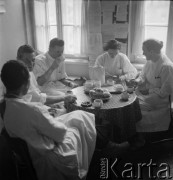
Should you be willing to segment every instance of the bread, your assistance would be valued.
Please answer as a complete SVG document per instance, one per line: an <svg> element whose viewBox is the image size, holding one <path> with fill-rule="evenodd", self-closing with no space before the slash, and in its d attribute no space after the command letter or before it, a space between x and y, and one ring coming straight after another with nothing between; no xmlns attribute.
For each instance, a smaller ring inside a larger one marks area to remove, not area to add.
<svg viewBox="0 0 173 180"><path fill-rule="evenodd" d="M109 98L110 97L110 93L106 90L104 90L100 88L95 88L92 90L90 90L90 96L95 99Z"/></svg>
<svg viewBox="0 0 173 180"><path fill-rule="evenodd" d="M121 84L117 84L115 87L115 91L117 92L121 92L125 90L124 89L122 85Z"/></svg>

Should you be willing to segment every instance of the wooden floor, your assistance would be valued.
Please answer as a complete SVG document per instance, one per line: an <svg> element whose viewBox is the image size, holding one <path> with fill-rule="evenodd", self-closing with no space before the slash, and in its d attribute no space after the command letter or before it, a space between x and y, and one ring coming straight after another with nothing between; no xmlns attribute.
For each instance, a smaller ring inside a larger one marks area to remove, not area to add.
<svg viewBox="0 0 173 180"><path fill-rule="evenodd" d="M154 144L153 142L148 143L142 148L136 151L129 151L118 156L117 155L113 153L110 155L105 154L97 152L95 153L92 161L90 167L89 172L87 178L87 180L92 180L107 179L114 180L119 179L117 180L126 179L124 180L130 179L134 180L135 179L141 179L145 180L154 179L158 180L161 179L173 179L173 139L169 140L159 141L157 143L157 139Z"/></svg>

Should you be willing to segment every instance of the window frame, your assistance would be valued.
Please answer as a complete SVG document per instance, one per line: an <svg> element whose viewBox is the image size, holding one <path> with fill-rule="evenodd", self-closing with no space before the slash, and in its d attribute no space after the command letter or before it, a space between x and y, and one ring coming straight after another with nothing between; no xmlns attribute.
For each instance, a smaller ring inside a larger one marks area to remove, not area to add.
<svg viewBox="0 0 173 180"><path fill-rule="evenodd" d="M167 22L165 23L158 22L154 23L144 22L143 26L145 30L144 31L144 37L143 41L148 38L145 35L147 26L148 27L157 27L155 28L164 27L162 28L166 27L167 28L166 32L167 30L166 40L164 44L165 48L165 54L167 50L167 47L168 36L169 24L169 18L171 11L170 13L171 0L168 8L168 10L169 10ZM130 49L128 52L131 57L132 61L132 63L138 64L142 64L141 65L146 63L146 59L144 55L142 53L132 54L130 51ZM146 10L144 8L144 14ZM143 7L146 8L146 5ZM145 17L145 14L144 15Z"/></svg>
<svg viewBox="0 0 173 180"><path fill-rule="evenodd" d="M67 26L68 25L63 25L62 20L62 7L61 0L55 0L56 21L56 26L55 24L57 31L57 37L61 39L63 39L63 26ZM44 0L40 2L43 2L45 4L45 8L44 10L46 15L45 22L45 27L43 27L45 31L46 35L46 46L48 50L48 45L50 41L50 35L49 30L52 25L50 25L48 15L49 17L48 2L50 0ZM88 60L89 58L89 56L88 55L80 54L65 54L64 52L65 57L69 59L75 59ZM34 12L34 17L33 15L34 21L35 37L37 36L37 33L36 33L38 26L36 23L35 18L35 1L40 1L38 0L34 0L33 6ZM37 39L36 37L35 44L35 48L37 52L38 53L45 53L38 49ZM71 25L69 26L75 27L74 23L73 25Z"/></svg>

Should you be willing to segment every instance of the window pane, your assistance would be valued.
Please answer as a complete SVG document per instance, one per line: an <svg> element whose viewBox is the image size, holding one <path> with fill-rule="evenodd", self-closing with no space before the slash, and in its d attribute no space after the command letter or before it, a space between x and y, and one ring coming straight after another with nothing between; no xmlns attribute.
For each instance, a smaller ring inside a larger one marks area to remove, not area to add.
<svg viewBox="0 0 173 180"><path fill-rule="evenodd" d="M72 26L73 22L73 15L74 17L73 12L73 0L68 1L70 0L63 0L62 2L61 0L62 8L62 23L65 24L71 24Z"/></svg>
<svg viewBox="0 0 173 180"><path fill-rule="evenodd" d="M49 29L49 41L54 38L57 37L57 26L50 26Z"/></svg>
<svg viewBox="0 0 173 180"><path fill-rule="evenodd" d="M36 35L37 49L42 52L45 52L47 49L46 37L47 35L46 34L45 27L36 27Z"/></svg>
<svg viewBox="0 0 173 180"><path fill-rule="evenodd" d="M81 35L81 14L82 0L63 0L62 2L61 0L62 8L62 16L63 34L63 38L65 42L65 54L80 54Z"/></svg>
<svg viewBox="0 0 173 180"><path fill-rule="evenodd" d="M81 25L81 12L82 0L63 0L62 2L61 0L62 8L62 24L65 25Z"/></svg>
<svg viewBox="0 0 173 180"><path fill-rule="evenodd" d="M170 1L161 1L147 0L145 3L145 39L152 38L154 38L163 41L163 45L164 45L162 50L165 52L166 47L167 35L169 12Z"/></svg>
<svg viewBox="0 0 173 180"><path fill-rule="evenodd" d="M168 25L169 6L170 2L171 1L149 1L147 0L145 4L146 5L145 8L145 24L157 24Z"/></svg>
<svg viewBox="0 0 173 180"><path fill-rule="evenodd" d="M145 33L145 39L152 38L159 39L157 40L163 41L163 52L165 52L166 45L167 35L167 27L150 27L146 26Z"/></svg>
<svg viewBox="0 0 173 180"><path fill-rule="evenodd" d="M64 35L65 33L63 40L64 38L65 44L65 54L80 54L80 37L81 39L80 34L81 34L80 32L80 28L76 28L72 26L64 26L63 29Z"/></svg>
<svg viewBox="0 0 173 180"><path fill-rule="evenodd" d="M56 13L56 5L55 0L48 0L48 21L50 25L56 25L57 24Z"/></svg>
<svg viewBox="0 0 173 180"><path fill-rule="evenodd" d="M47 45L46 36L47 38L46 29L46 12L45 3L40 1L34 1L34 6L35 16L35 20L36 36L37 50L42 51L44 52L46 49L46 43Z"/></svg>
<svg viewBox="0 0 173 180"><path fill-rule="evenodd" d="M35 21L36 25L40 26L43 25L45 26L46 10L45 12L45 3L37 1L35 1L34 4L35 17Z"/></svg>

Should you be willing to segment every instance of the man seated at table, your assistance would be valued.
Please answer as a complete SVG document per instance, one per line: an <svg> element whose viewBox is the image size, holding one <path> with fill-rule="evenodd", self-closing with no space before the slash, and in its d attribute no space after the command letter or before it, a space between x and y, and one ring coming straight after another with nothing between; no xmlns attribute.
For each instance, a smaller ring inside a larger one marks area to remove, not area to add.
<svg viewBox="0 0 173 180"><path fill-rule="evenodd" d="M74 95L64 95L66 94L59 91L57 91L56 95L47 95L46 93L42 93L39 88L39 87L35 78L35 75L33 74L33 70L35 62L35 51L31 46L27 45L23 45L19 47L17 53L17 60L24 62L25 64L28 68L30 75L30 86L26 96L25 94L24 98L35 102L39 102L43 103L50 104L58 103L63 101L74 102L76 98Z"/></svg>
<svg viewBox="0 0 173 180"><path fill-rule="evenodd" d="M38 83L42 91L42 92L46 92L48 94L56 94L56 91L59 90L63 92L72 88L77 87L77 84L71 81L67 80L67 75L65 69L65 65L64 61L65 59L63 55L64 47L64 41L60 39L56 38L55 38L50 41L49 48L48 52L41 54L37 56L36 57L35 65L33 71L37 80Z"/></svg>
<svg viewBox="0 0 173 180"><path fill-rule="evenodd" d="M11 60L5 63L1 71L1 79L7 91L6 92L4 100L5 104L4 123L6 130L11 137L19 137L27 142L30 154L39 180L56 180L60 178L59 171L66 180L75 180L85 178L87 173L92 156L95 148L96 140L96 132L94 115L90 113L82 111L74 111L70 113L55 117L51 116L49 112L49 107L46 106L40 103L31 102L27 102L22 98L27 92L29 88L30 80L29 72L24 63L15 60ZM98 137L99 131L97 133L97 142L100 141L101 148L110 147L110 142L105 138L105 143ZM124 147L114 145L115 150L114 155L117 150L122 151Z"/></svg>

